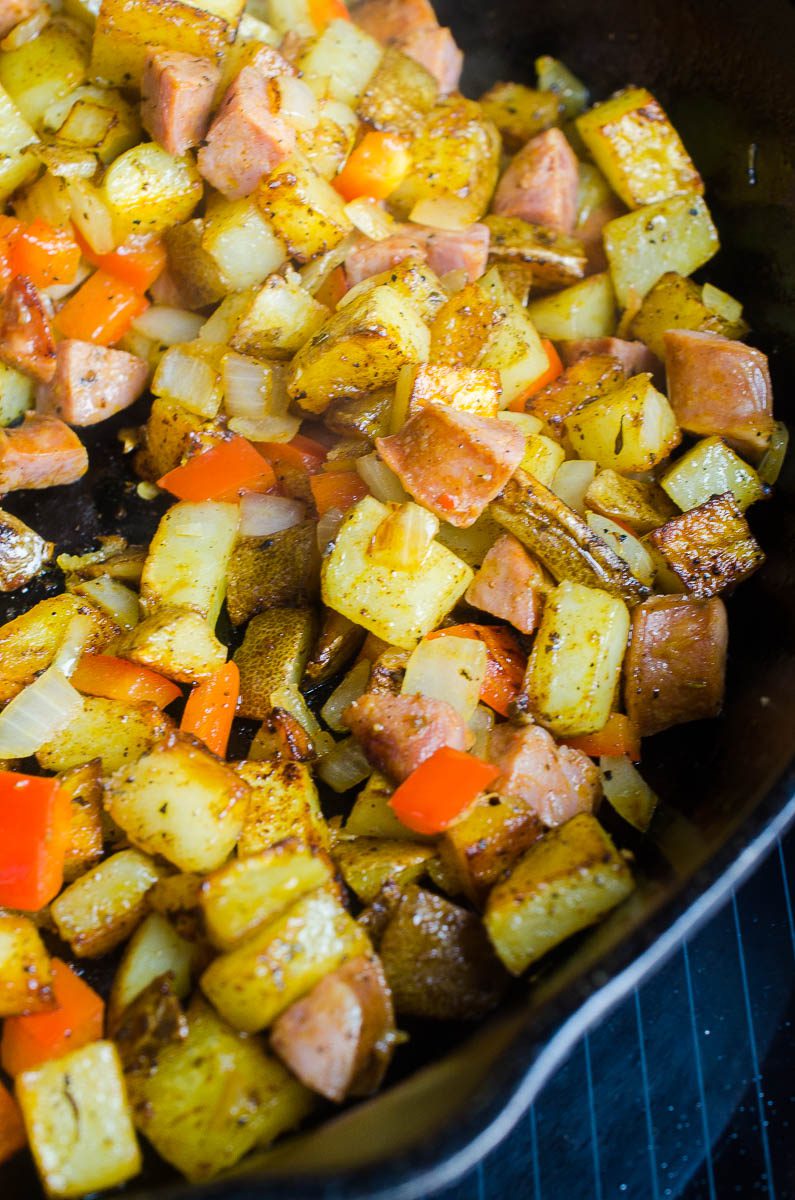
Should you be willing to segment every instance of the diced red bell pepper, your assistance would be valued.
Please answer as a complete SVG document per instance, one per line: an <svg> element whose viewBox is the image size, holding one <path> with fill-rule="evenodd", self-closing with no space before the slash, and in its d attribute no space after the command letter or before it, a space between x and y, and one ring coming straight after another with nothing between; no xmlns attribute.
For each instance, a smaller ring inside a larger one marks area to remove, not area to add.
<svg viewBox="0 0 795 1200"><path fill-rule="evenodd" d="M26 1135L20 1111L13 1097L4 1085L0 1081L0 1164L6 1161L26 1145Z"/></svg>
<svg viewBox="0 0 795 1200"><path fill-rule="evenodd" d="M637 726L624 714L613 711L602 729L592 733L565 739L564 744L579 750L592 757L616 757L627 756L635 762L639 762L641 758L641 740Z"/></svg>
<svg viewBox="0 0 795 1200"><path fill-rule="evenodd" d="M181 724L182 731L190 733L200 739L214 753L223 759L226 754L232 723L237 707L240 689L239 669L234 661L229 661L205 682L194 686L186 703Z"/></svg>
<svg viewBox="0 0 795 1200"><path fill-rule="evenodd" d="M59 1057L103 1037L104 1002L98 994L64 962L54 957L52 961L52 981L57 1006L53 1011L6 1018L4 1023L0 1056L3 1068L11 1077L51 1059Z"/></svg>
<svg viewBox="0 0 795 1200"><path fill-rule="evenodd" d="M181 689L169 679L150 669L113 656L98 654L81 656L71 677L71 683L79 691L85 694L136 703L151 703L162 709L181 695Z"/></svg>
<svg viewBox="0 0 795 1200"><path fill-rule="evenodd" d="M164 242L157 235L134 235L113 251L102 255L96 254L85 241L81 241L83 257L89 262L126 283L137 292L142 294L150 288L165 268L167 260L167 254Z"/></svg>
<svg viewBox="0 0 795 1200"><path fill-rule="evenodd" d="M275 486L276 478L273 469L252 444L242 437L234 436L193 457L158 480L158 486L169 491L180 499L196 502L206 500L219 499L266 479L270 486Z"/></svg>
<svg viewBox="0 0 795 1200"><path fill-rule="evenodd" d="M35 912L54 898L62 887L64 860L68 844L71 815L71 805L68 793L60 787L56 779L34 777L4 770L0 775L0 906Z"/></svg>
<svg viewBox="0 0 795 1200"><path fill-rule="evenodd" d="M43 288L50 286L73 283L79 267L81 252L71 228L55 228L40 218L36 218L33 222L22 227L11 248L10 264L13 275L26 275L35 286Z"/></svg>
<svg viewBox="0 0 795 1200"><path fill-rule="evenodd" d="M54 325L63 336L106 346L116 342L128 331L133 320L148 307L148 301L136 290L122 280L104 270L100 269L88 278L77 291L70 296L56 316Z"/></svg>
<svg viewBox="0 0 795 1200"><path fill-rule="evenodd" d="M472 755L449 747L441 747L415 769L393 794L388 803L400 821L415 832L428 835L443 832L464 809L500 775L500 769Z"/></svg>
<svg viewBox="0 0 795 1200"><path fill-rule="evenodd" d="M288 443L257 443L258 452L278 470L279 465L302 471L311 475L320 471L327 456L326 448L316 441L298 434Z"/></svg>
<svg viewBox="0 0 795 1200"><path fill-rule="evenodd" d="M321 472L310 477L310 486L319 517L334 507L344 511L369 493L368 487L356 471L335 471L333 472Z"/></svg>

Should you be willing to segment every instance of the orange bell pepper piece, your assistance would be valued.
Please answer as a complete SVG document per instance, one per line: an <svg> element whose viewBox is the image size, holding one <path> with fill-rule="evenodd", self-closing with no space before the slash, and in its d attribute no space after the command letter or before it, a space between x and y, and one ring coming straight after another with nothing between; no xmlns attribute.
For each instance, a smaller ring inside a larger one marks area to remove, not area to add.
<svg viewBox="0 0 795 1200"><path fill-rule="evenodd" d="M102 255L96 254L84 240L80 238L83 257L90 263L128 284L135 291L142 294L150 288L165 268L167 261L167 253L163 240L156 235L133 235L124 243L111 252Z"/></svg>
<svg viewBox="0 0 795 1200"><path fill-rule="evenodd" d="M280 465L285 467L299 470L311 475L320 471L327 456L326 448L319 443L299 434L288 443L257 443L257 449L277 470Z"/></svg>
<svg viewBox="0 0 795 1200"><path fill-rule="evenodd" d="M40 218L36 218L33 222L22 227L11 248L10 263L13 275L26 275L35 286L44 288L52 285L69 284L75 279L80 263L81 250L70 228L55 228Z"/></svg>
<svg viewBox="0 0 795 1200"><path fill-rule="evenodd" d="M100 654L86 654L81 657L71 677L71 683L79 691L85 694L134 703L151 703L162 709L181 695L181 690L175 683L153 670L113 656Z"/></svg>
<svg viewBox="0 0 795 1200"><path fill-rule="evenodd" d="M198 738L214 753L221 758L225 757L233 721L239 700L240 686L239 669L234 661L229 661L205 682L194 686L187 700L180 728Z"/></svg>
<svg viewBox="0 0 795 1200"><path fill-rule="evenodd" d="M343 266L338 266L332 271L324 282L315 293L315 299L319 302L334 310L348 290L347 278Z"/></svg>
<svg viewBox="0 0 795 1200"><path fill-rule="evenodd" d="M564 368L555 346L549 339L541 339L547 356L547 366L525 389L522 393L513 400L509 406L511 411L523 412L527 400L545 387L556 380L562 373Z"/></svg>
<svg viewBox="0 0 795 1200"><path fill-rule="evenodd" d="M336 19L351 21L349 12L343 0L308 0L309 17L318 33L322 33L330 22Z"/></svg>
<svg viewBox="0 0 795 1200"><path fill-rule="evenodd" d="M265 477L273 487L277 480L270 465L244 437L235 436L193 457L158 480L158 485L181 499L195 502L221 498L260 481Z"/></svg>
<svg viewBox="0 0 795 1200"><path fill-rule="evenodd" d="M485 644L488 654L486 671L479 698L502 716L507 716L510 704L521 691L527 664L527 659L515 635L506 626L492 626L472 624L462 624L438 630L428 635L429 639L444 636L454 636L480 640Z"/></svg>
<svg viewBox="0 0 795 1200"><path fill-rule="evenodd" d="M103 1037L104 1003L100 996L63 961L52 958L52 982L57 1007L52 1011L7 1018L4 1023L0 1056L3 1069L12 1077L51 1059L59 1057Z"/></svg>
<svg viewBox="0 0 795 1200"><path fill-rule="evenodd" d="M470 754L448 747L441 747L422 763L395 791L388 802L400 821L415 832L430 835L443 832L465 808L500 775L500 769Z"/></svg>
<svg viewBox="0 0 795 1200"><path fill-rule="evenodd" d="M15 273L11 265L11 257L14 245L23 228L22 223L14 218L0 213L0 291L5 289L14 277Z"/></svg>
<svg viewBox="0 0 795 1200"><path fill-rule="evenodd" d="M101 269L95 272L74 294L69 297L55 319L56 328L65 337L86 341L105 346L115 343L127 332L133 320L148 307L148 301L128 284Z"/></svg>
<svg viewBox="0 0 795 1200"><path fill-rule="evenodd" d="M6 1161L26 1145L26 1135L20 1111L13 1097L4 1085L0 1081L0 1164Z"/></svg>
<svg viewBox="0 0 795 1200"><path fill-rule="evenodd" d="M373 130L366 133L349 157L341 172L332 180L333 186L346 201L351 201L359 197L368 196L377 199L386 199L400 184L411 166L411 156L402 139L395 134Z"/></svg>
<svg viewBox="0 0 795 1200"><path fill-rule="evenodd" d="M636 725L624 714L613 711L602 729L593 733L581 735L576 737L564 739L564 745L577 749L592 757L616 757L627 756L635 762L641 761L641 739Z"/></svg>
<svg viewBox="0 0 795 1200"><path fill-rule="evenodd" d="M69 794L59 786L56 779L35 777L2 770L0 774L0 906L35 912L54 898L62 887L64 859L69 839L71 808Z"/></svg>
<svg viewBox="0 0 795 1200"><path fill-rule="evenodd" d="M369 489L356 471L335 471L333 472L323 472L311 476L309 482L319 517L334 507L345 511L369 493Z"/></svg>

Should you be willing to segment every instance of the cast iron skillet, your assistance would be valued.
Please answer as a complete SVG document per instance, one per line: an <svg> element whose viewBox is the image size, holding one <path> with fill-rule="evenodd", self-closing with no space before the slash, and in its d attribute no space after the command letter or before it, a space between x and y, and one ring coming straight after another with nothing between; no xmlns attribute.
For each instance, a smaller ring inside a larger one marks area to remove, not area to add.
<svg viewBox="0 0 795 1200"><path fill-rule="evenodd" d="M752 524L768 555L767 566L730 601L731 643L727 706L723 718L651 739L643 770L665 800L648 839L636 846L641 883L637 895L602 926L564 947L488 1021L475 1030L415 1030L412 1053L419 1068L386 1092L247 1165L244 1171L210 1185L190 1187L155 1164L127 1192L139 1200L173 1200L179 1197L394 1200L424 1197L453 1182L510 1131L575 1040L646 975L729 894L795 816L795 511L792 506L795 471L790 463L772 503L752 510ZM532 59L544 51L560 56L602 96L630 81L647 85L667 104L707 182L710 206L718 222L724 249L708 269L710 279L744 299L757 344L771 355L778 414L791 422L790 394L795 372L795 13L787 0L567 0L555 4L438 0L439 17L451 25L468 58L464 89L475 97L497 78L532 81ZM103 427L92 436L92 473L74 488L13 498L7 506L64 547L85 548L97 534L119 531L141 541L152 527L152 508L138 501L114 444L112 427ZM33 1196L37 1188L21 1158L0 1174L0 1192L9 1197ZM7 603L5 617L30 604L46 584Z"/></svg>

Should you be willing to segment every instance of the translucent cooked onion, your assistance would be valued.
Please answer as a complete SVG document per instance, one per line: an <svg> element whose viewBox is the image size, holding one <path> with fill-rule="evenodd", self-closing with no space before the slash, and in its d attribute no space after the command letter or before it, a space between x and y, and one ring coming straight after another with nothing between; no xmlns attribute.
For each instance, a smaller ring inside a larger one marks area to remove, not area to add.
<svg viewBox="0 0 795 1200"><path fill-rule="evenodd" d="M626 562L636 579L649 586L654 583L655 573L655 565L649 552L638 538L610 519L599 514L589 512L586 517L588 525L604 541Z"/></svg>
<svg viewBox="0 0 795 1200"><path fill-rule="evenodd" d="M409 695L420 694L429 698L446 701L468 722L476 710L487 667L488 653L482 641L455 637L441 637L421 641L408 660L401 693Z"/></svg>
<svg viewBox="0 0 795 1200"><path fill-rule="evenodd" d="M371 663L367 660L363 659L352 668L345 676L340 684L331 694L321 710L321 715L326 724L336 732L344 732L347 728L341 717L349 706L363 695L369 682Z"/></svg>
<svg viewBox="0 0 795 1200"><path fill-rule="evenodd" d="M387 516L380 524L373 535L368 552L370 558L375 562L390 569L402 571L416 571L422 564L439 529L439 521L437 517L420 506L410 501L401 505Z"/></svg>
<svg viewBox="0 0 795 1200"><path fill-rule="evenodd" d="M440 282L447 296L451 297L458 294L466 286L469 281L468 273L464 268L460 268L449 271L441 277Z"/></svg>
<svg viewBox="0 0 795 1200"><path fill-rule="evenodd" d="M314 259L300 270L301 286L312 295L315 295L336 268L342 265L350 252L357 243L358 234L352 233L327 252Z"/></svg>
<svg viewBox="0 0 795 1200"><path fill-rule="evenodd" d="M230 417L250 420L286 415L289 400L284 383L283 374L275 364L264 363L250 356L230 352L224 356L221 372L224 394L224 407Z"/></svg>
<svg viewBox="0 0 795 1200"><path fill-rule="evenodd" d="M108 615L123 629L131 629L137 624L140 618L139 600L137 594L123 583L105 574L95 579L86 581L74 589L75 594L84 596Z"/></svg>
<svg viewBox="0 0 795 1200"><path fill-rule="evenodd" d="M343 511L336 507L331 507L318 519L316 535L318 549L323 555L336 538L336 537L345 515Z"/></svg>
<svg viewBox="0 0 795 1200"><path fill-rule="evenodd" d="M475 739L470 751L476 756L486 759L488 755L488 739L495 722L493 710L480 703L476 708L468 723Z"/></svg>
<svg viewBox="0 0 795 1200"><path fill-rule="evenodd" d="M289 529L302 521L305 514L305 506L301 501L273 495L250 492L243 495L241 503L240 535L248 537L263 537Z"/></svg>
<svg viewBox="0 0 795 1200"><path fill-rule="evenodd" d="M346 214L357 229L371 240L378 241L388 239L395 231L395 221L375 198L363 196L348 203L345 207Z"/></svg>
<svg viewBox="0 0 795 1200"><path fill-rule="evenodd" d="M787 453L789 442L789 433L787 427L781 422L776 422L768 449L763 456L757 469L758 476L765 484L772 485L776 483L782 468Z"/></svg>
<svg viewBox="0 0 795 1200"><path fill-rule="evenodd" d="M566 504L575 511L582 515L585 511L585 494L588 488L593 481L596 471L596 463L589 460L570 460L561 464L552 481L551 490Z"/></svg>
<svg viewBox="0 0 795 1200"><path fill-rule="evenodd" d="M394 473L378 456L376 452L359 457L356 461L356 469L360 476L367 485L374 497L383 503L397 503L401 504L407 500L408 496L398 478Z"/></svg>
<svg viewBox="0 0 795 1200"><path fill-rule="evenodd" d="M157 344L168 347L191 341L197 337L205 319L199 315L186 310L163 305L153 305L133 320L132 328Z"/></svg>
<svg viewBox="0 0 795 1200"><path fill-rule="evenodd" d="M328 786L338 793L346 792L360 783L372 774L373 768L369 763L360 744L352 736L339 743L318 762L316 769L319 776Z"/></svg>
<svg viewBox="0 0 795 1200"><path fill-rule="evenodd" d="M169 348L160 361L152 383L152 390L155 395L176 401L198 415L211 419L217 415L221 401L220 378L214 367L185 345L178 345Z"/></svg>
<svg viewBox="0 0 795 1200"><path fill-rule="evenodd" d="M75 179L69 182L68 191L71 219L94 253L103 254L111 252L117 245L113 227L113 215L92 183L87 180Z"/></svg>
<svg viewBox="0 0 795 1200"><path fill-rule="evenodd" d="M658 797L642 777L628 757L608 757L604 756L599 759L604 793L610 804L623 819L643 833L648 829L658 802Z"/></svg>
<svg viewBox="0 0 795 1200"><path fill-rule="evenodd" d="M0 50L7 52L18 49L34 39L46 26L52 15L52 11L47 4L42 4L30 17L18 23L0 43Z"/></svg>
<svg viewBox="0 0 795 1200"><path fill-rule="evenodd" d="M270 415L254 419L238 417L231 418L228 423L229 429L253 442L278 442L283 443L290 442L299 432L301 423L300 418L289 415Z"/></svg>
<svg viewBox="0 0 795 1200"><path fill-rule="evenodd" d="M59 670L52 666L14 697L0 714L0 759L24 758L32 755L64 729L79 713L83 706L83 699Z"/></svg>
<svg viewBox="0 0 795 1200"><path fill-rule="evenodd" d="M67 678L73 673L78 661L92 637L94 630L94 623L88 613L78 613L70 619L52 665L59 672Z"/></svg>
<svg viewBox="0 0 795 1200"><path fill-rule="evenodd" d="M409 220L413 223L450 231L463 231L470 226L475 218L471 200L453 196L446 196L442 198L429 198L418 201L410 212Z"/></svg>
<svg viewBox="0 0 795 1200"><path fill-rule="evenodd" d="M317 126L320 116L317 98L305 82L293 76L281 75L276 82L280 100L279 107L280 114L299 132L309 131Z"/></svg>

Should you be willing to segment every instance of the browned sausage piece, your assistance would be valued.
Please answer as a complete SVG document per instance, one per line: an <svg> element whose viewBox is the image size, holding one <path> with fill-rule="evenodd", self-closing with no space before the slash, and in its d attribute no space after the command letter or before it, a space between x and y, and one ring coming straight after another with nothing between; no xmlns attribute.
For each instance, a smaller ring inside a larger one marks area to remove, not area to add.
<svg viewBox="0 0 795 1200"><path fill-rule="evenodd" d="M675 725L718 715L723 701L728 631L725 606L718 597L704 600L674 595L655 597L636 606L632 614L631 639L625 663L624 691L626 711L643 738Z"/></svg>
<svg viewBox="0 0 795 1200"><path fill-rule="evenodd" d="M575 236L582 244L586 253L588 269L588 274L608 270L608 264L604 248L603 230L606 223L626 213L626 208L616 196L611 196L605 202L588 213L584 220L578 222L574 232Z"/></svg>
<svg viewBox="0 0 795 1200"><path fill-rule="evenodd" d="M0 4L0 37L5 37L16 25L32 16L40 6L40 0L3 0Z"/></svg>
<svg viewBox="0 0 795 1200"><path fill-rule="evenodd" d="M70 339L58 344L55 375L48 385L40 387L37 397L37 412L56 414L71 425L86 426L98 423L131 405L144 392L149 376L149 366L146 361L124 351L98 346L88 342Z"/></svg>
<svg viewBox="0 0 795 1200"><path fill-rule="evenodd" d="M520 217L527 222L549 226L564 234L572 234L576 222L579 173L577 158L563 134L558 128L552 128L529 140L510 163L498 185L493 204L493 212L499 215Z"/></svg>
<svg viewBox="0 0 795 1200"><path fill-rule="evenodd" d="M175 156L182 156L186 150L199 144L206 133L216 88L220 79L220 68L209 60L192 54L156 49L148 55L141 83L141 118L143 126L166 151Z"/></svg>
<svg viewBox="0 0 795 1200"><path fill-rule="evenodd" d="M564 341L559 344L561 358L566 368L582 358L594 355L605 355L617 359L624 369L627 377L642 373L654 373L661 367L655 355L641 341L628 341L612 337L588 338Z"/></svg>
<svg viewBox="0 0 795 1200"><path fill-rule="evenodd" d="M520 463L525 449L525 438L517 427L499 419L476 416L439 405L429 405L409 419L397 434L375 440L380 456L398 476L405 489L419 502L442 519L457 527L464 528L473 524L492 500L499 494Z"/></svg>
<svg viewBox="0 0 795 1200"><path fill-rule="evenodd" d="M540 620L547 585L542 568L532 559L518 540L508 533L499 538L486 554L482 564L466 593L466 599L469 604L508 622L521 632L528 635L534 631Z"/></svg>
<svg viewBox="0 0 795 1200"><path fill-rule="evenodd" d="M485 224L475 223L460 231L446 231L420 227L425 243L429 265L437 275L442 276L454 270L466 270L469 282L473 282L482 276L487 269L490 240L490 230Z"/></svg>
<svg viewBox="0 0 795 1200"><path fill-rule="evenodd" d="M353 21L373 37L383 42L391 42L400 41L414 31L429 27L438 27L438 22L434 10L429 0L366 0L352 10Z"/></svg>
<svg viewBox="0 0 795 1200"><path fill-rule="evenodd" d="M9 429L0 429L0 494L18 489L42 488L71 483L82 477L87 470L88 460L86 450L75 433L62 421L55 416L27 413L21 426Z"/></svg>
<svg viewBox="0 0 795 1200"><path fill-rule="evenodd" d="M198 156L199 170L207 181L230 199L241 198L252 193L262 178L270 173L293 152L295 145L295 130L275 113L270 83L255 66L244 66L229 87Z"/></svg>
<svg viewBox="0 0 795 1200"><path fill-rule="evenodd" d="M399 44L404 53L422 65L437 81L441 95L446 96L458 88L463 66L463 54L457 44L449 27L437 28L428 26L414 29L400 39Z"/></svg>
<svg viewBox="0 0 795 1200"><path fill-rule="evenodd" d="M322 979L309 994L289 1007L275 1022L271 1032L271 1044L276 1053L305 1086L333 1101L340 1102L349 1094L366 1094L378 1088L391 1056L394 1037L394 1016L391 995L378 959L361 956L348 962Z"/></svg>
<svg viewBox="0 0 795 1200"><path fill-rule="evenodd" d="M593 812L601 796L599 773L595 764L581 751L558 745L546 730L538 726L515 728L506 723L495 727L489 736L487 759L502 771L492 790L505 797L524 803L544 825L551 827L561 824L581 812Z"/></svg>
<svg viewBox="0 0 795 1200"><path fill-rule="evenodd" d="M344 720L363 747L370 762L396 782L401 782L438 749L444 746L466 751L472 743L471 732L458 712L446 702L417 695L390 695L385 693L371 694L361 697L345 711Z"/></svg>
<svg viewBox="0 0 795 1200"><path fill-rule="evenodd" d="M772 390L767 357L759 350L712 333L672 329L664 334L669 399L679 423L686 431L701 435L722 434L740 451L758 457L766 447L773 429Z"/></svg>
<svg viewBox="0 0 795 1200"><path fill-rule="evenodd" d="M7 289L0 305L0 361L46 383L56 371L55 344L49 317L37 289L25 275L15 277Z"/></svg>
<svg viewBox="0 0 795 1200"><path fill-rule="evenodd" d="M348 284L352 287L370 277L390 270L409 258L425 263L427 256L426 245L418 227L410 226L401 226L400 231L387 238L377 241L362 237L347 255L344 265Z"/></svg>

